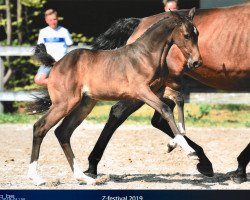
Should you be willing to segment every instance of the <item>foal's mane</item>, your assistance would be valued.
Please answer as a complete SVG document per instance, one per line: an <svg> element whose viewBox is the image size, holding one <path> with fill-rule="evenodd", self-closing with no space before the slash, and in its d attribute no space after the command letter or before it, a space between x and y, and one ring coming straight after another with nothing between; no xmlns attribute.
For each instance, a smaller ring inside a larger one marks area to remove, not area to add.
<svg viewBox="0 0 250 200"><path fill-rule="evenodd" d="M146 35L151 31L153 30L160 25L162 21L167 20L169 20L168 25L168 27L172 27L172 25L174 25L173 27L177 26L183 23L184 21L191 22L191 21L188 16L184 15L181 15L178 13L179 17L180 16L180 20L175 19L175 18L172 13L172 10L171 13L169 16L166 16L162 18L158 21L150 26L149 27L140 37L136 39L136 41L143 38Z"/></svg>
<svg viewBox="0 0 250 200"><path fill-rule="evenodd" d="M171 20L171 17L169 16L166 17L166 16L160 19L160 20L153 24L148 27L150 28L146 29L146 30L141 36L136 39L136 41L141 39L150 32L160 25L162 21L167 20L167 19ZM172 24L174 21L174 19L171 24L172 26Z"/></svg>

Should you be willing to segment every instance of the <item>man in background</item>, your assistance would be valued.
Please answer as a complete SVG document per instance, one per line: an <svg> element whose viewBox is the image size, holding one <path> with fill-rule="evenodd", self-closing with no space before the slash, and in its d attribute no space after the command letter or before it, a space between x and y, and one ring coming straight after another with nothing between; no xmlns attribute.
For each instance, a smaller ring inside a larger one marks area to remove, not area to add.
<svg viewBox="0 0 250 200"><path fill-rule="evenodd" d="M163 0L164 10L166 11L173 10L177 10L178 8L178 0Z"/></svg>
<svg viewBox="0 0 250 200"><path fill-rule="evenodd" d="M58 16L57 11L56 11L52 9L49 9L45 11L45 21L48 25L48 26L40 30L38 40L38 44L44 43L46 47L48 54L50 54L57 61L61 59L66 53L67 49L67 47L73 44L72 38L71 37L67 29L61 26L58 26ZM34 80L36 84L43 86L47 86L48 78L50 71L51 68L44 66L40 66Z"/></svg>

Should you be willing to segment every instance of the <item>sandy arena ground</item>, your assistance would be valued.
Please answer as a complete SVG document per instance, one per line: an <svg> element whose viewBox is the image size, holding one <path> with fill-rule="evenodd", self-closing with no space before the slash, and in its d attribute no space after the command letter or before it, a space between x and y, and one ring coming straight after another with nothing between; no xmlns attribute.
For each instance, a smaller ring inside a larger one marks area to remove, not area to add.
<svg viewBox="0 0 250 200"><path fill-rule="evenodd" d="M170 138L164 134L150 126L121 126L114 135L109 144L99 165L99 173L98 180L101 184L93 186L91 185L80 184L75 180L61 148L52 130L47 135L42 145L39 163L39 173L48 182L42 186L35 186L26 176L30 158L32 138L32 124L20 125L15 125L5 124L0 126L1 140L0 151L1 155L0 164L0 189L250 189L250 165L247 169L248 175L248 181L242 184L235 184L225 174L230 171L235 170L237 166L236 158L247 145L250 140L250 129L244 128L239 129L223 128L187 128L187 134L190 138L203 147L206 154L213 164L215 176L211 178L206 177L200 174L196 169L196 165L197 161L189 159L182 150L178 147L170 153L167 153L166 145ZM87 159L100 133L103 126L84 123L77 129L72 137L72 146L79 165L86 171L88 164Z"/></svg>

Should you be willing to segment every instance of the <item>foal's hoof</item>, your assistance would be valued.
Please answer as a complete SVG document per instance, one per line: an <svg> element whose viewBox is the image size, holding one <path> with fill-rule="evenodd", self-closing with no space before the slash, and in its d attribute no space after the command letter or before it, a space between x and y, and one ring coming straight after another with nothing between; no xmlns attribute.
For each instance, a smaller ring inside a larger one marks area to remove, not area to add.
<svg viewBox="0 0 250 200"><path fill-rule="evenodd" d="M33 184L37 186L45 185L46 181L43 179L39 177L34 177L28 176L29 179L33 181L31 182L35 183Z"/></svg>
<svg viewBox="0 0 250 200"><path fill-rule="evenodd" d="M242 175L244 174L241 174L237 171L233 171L226 174L230 177L230 179L236 183L236 184L240 184L247 181L247 179L246 174Z"/></svg>
<svg viewBox="0 0 250 200"><path fill-rule="evenodd" d="M175 143L175 142L171 140L167 145L167 152L169 153L177 147L177 143Z"/></svg>
<svg viewBox="0 0 250 200"><path fill-rule="evenodd" d="M209 177L213 177L214 175L214 173L213 168L211 164L203 164L199 162L197 165L197 170L202 174L205 176Z"/></svg>

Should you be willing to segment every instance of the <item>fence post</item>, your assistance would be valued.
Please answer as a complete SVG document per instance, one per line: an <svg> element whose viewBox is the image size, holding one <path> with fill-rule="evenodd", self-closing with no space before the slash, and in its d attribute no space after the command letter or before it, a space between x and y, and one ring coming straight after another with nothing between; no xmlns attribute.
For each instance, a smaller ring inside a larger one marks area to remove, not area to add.
<svg viewBox="0 0 250 200"><path fill-rule="evenodd" d="M3 81L4 75L4 66L3 61L0 56L0 92L3 92L4 90L4 85ZM4 109L4 107L2 103L1 102L0 100L0 113L3 113Z"/></svg>

